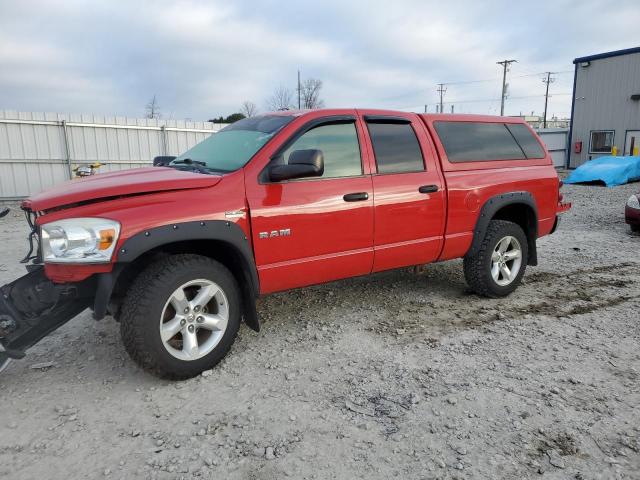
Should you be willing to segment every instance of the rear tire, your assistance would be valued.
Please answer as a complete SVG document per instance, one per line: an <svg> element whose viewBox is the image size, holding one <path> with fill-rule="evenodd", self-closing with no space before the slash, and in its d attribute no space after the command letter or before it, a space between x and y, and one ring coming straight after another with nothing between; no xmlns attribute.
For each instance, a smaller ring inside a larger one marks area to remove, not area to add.
<svg viewBox="0 0 640 480"><path fill-rule="evenodd" d="M639 233L640 233L640 224L630 224L630 228L632 232Z"/></svg>
<svg viewBox="0 0 640 480"><path fill-rule="evenodd" d="M198 255L180 254L167 257L152 264L135 279L124 300L121 312L121 335L125 348L133 360L147 371L163 378L184 379L192 377L215 366L227 354L235 340L240 325L241 309L239 289L234 277L226 267L212 259Z"/></svg>
<svg viewBox="0 0 640 480"><path fill-rule="evenodd" d="M480 295L492 298L497 298L506 296L513 292L520 283L525 271L528 258L528 249L527 238L520 226L512 222L501 220L491 220L489 224L485 236L480 247L474 255L468 255L464 257L464 273L466 281L473 291Z"/></svg>

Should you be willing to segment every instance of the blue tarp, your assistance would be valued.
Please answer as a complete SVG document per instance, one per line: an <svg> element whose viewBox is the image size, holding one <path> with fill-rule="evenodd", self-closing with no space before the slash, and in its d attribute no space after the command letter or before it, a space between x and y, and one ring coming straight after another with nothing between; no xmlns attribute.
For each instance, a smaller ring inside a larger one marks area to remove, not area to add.
<svg viewBox="0 0 640 480"><path fill-rule="evenodd" d="M624 184L634 180L640 180L640 156L604 156L589 161L575 169L563 182L567 184L583 183L588 182L601 181L605 183L607 187L611 187Z"/></svg>

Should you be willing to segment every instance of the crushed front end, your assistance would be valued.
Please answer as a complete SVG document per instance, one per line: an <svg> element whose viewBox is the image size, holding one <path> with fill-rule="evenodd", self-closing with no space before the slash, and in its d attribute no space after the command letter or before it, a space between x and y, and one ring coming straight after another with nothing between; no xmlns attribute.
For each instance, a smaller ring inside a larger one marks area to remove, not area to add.
<svg viewBox="0 0 640 480"><path fill-rule="evenodd" d="M66 284L55 284L45 276L39 228L36 223L37 214L23 207L30 227L29 241L29 251L21 263L25 263L28 273L14 281L0 287L0 370L6 363L7 359L24 357L26 350L34 345L41 339L71 319L91 305L94 299L96 290L96 277L91 277L81 282Z"/></svg>

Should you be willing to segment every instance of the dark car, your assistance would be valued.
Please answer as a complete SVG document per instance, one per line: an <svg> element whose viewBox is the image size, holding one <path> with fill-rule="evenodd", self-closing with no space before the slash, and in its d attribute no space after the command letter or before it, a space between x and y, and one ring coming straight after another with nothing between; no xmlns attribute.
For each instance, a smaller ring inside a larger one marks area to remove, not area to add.
<svg viewBox="0 0 640 480"><path fill-rule="evenodd" d="M640 193L636 194L630 196L626 204L625 211L625 219L626 223L630 225L631 230L634 232L640 232Z"/></svg>

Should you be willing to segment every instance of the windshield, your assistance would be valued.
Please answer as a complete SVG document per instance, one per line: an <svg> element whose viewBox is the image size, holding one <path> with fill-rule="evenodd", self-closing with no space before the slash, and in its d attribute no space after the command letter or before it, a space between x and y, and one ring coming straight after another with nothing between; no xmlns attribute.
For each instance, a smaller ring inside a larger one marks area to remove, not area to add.
<svg viewBox="0 0 640 480"><path fill-rule="evenodd" d="M228 126L204 140L170 162L169 166L177 168L191 168L200 172L203 168L209 171L226 173L236 170L244 166L256 153L263 146L282 128L295 118L287 115L264 115L255 117L243 119Z"/></svg>

